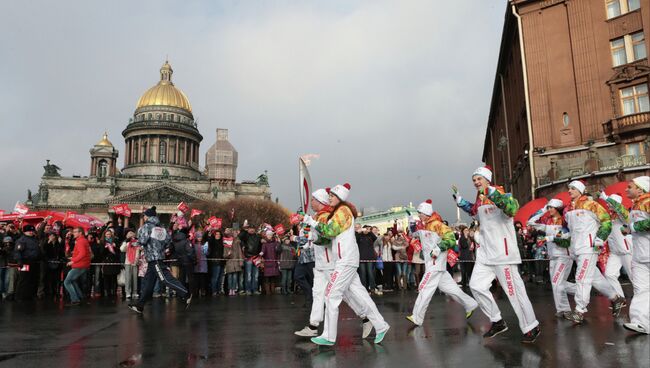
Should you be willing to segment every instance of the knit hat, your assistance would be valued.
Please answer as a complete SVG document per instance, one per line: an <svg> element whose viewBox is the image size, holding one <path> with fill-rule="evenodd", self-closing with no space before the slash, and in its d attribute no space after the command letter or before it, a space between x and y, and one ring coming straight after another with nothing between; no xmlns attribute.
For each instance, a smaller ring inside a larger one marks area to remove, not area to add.
<svg viewBox="0 0 650 368"><path fill-rule="evenodd" d="M31 231L31 232L35 231L35 227L32 225L28 225L30 224L23 226L23 232L27 232Z"/></svg>
<svg viewBox="0 0 650 368"><path fill-rule="evenodd" d="M616 194L613 194L607 197L609 198L620 204L622 204L623 199L622 198L620 195Z"/></svg>
<svg viewBox="0 0 650 368"><path fill-rule="evenodd" d="M326 189L318 189L312 193L312 197L322 204L327 205L329 204L329 197L328 193Z"/></svg>
<svg viewBox="0 0 650 368"><path fill-rule="evenodd" d="M636 178L632 179L633 183L640 188L646 193L650 192L650 176L641 176Z"/></svg>
<svg viewBox="0 0 650 368"><path fill-rule="evenodd" d="M431 216L433 212L432 203L432 199L428 199L424 202L420 203L417 207L417 211L427 216Z"/></svg>
<svg viewBox="0 0 650 368"><path fill-rule="evenodd" d="M3 238L3 242L6 243L13 243L14 241L14 239L10 236L6 236Z"/></svg>
<svg viewBox="0 0 650 368"><path fill-rule="evenodd" d="M349 195L349 194L351 187L349 183L346 183L342 185L337 185L333 188L331 189L331 193L335 195L342 201L346 201Z"/></svg>
<svg viewBox="0 0 650 368"><path fill-rule="evenodd" d="M554 198L548 202L546 206L548 207L552 207L558 209L560 209L564 207L564 204L560 199Z"/></svg>
<svg viewBox="0 0 650 368"><path fill-rule="evenodd" d="M568 186L569 188L573 188L577 190L583 195L586 189L586 183L582 180L575 180L571 182L570 182Z"/></svg>
<svg viewBox="0 0 650 368"><path fill-rule="evenodd" d="M152 217L157 215L156 210L156 206L152 206L152 207L144 211L144 215L148 217Z"/></svg>
<svg viewBox="0 0 650 368"><path fill-rule="evenodd" d="M488 180L491 184L493 175L492 168L488 165L486 165L477 169L476 169L472 176L474 176L478 175L483 177Z"/></svg>

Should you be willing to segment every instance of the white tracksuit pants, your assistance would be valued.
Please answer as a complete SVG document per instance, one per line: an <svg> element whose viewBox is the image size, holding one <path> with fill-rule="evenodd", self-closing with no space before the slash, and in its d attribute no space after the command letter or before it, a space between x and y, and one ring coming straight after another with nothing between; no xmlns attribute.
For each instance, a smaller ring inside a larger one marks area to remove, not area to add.
<svg viewBox="0 0 650 368"><path fill-rule="evenodd" d="M387 330L389 326L379 312L374 302L361 282L357 271L357 267L342 265L337 265L331 275L325 290L325 295L326 305L324 327L321 337L329 341L335 342L337 335L339 308L345 294L349 292L348 296L359 301L367 311L366 316L370 321L375 329L376 333L380 333Z"/></svg>
<svg viewBox="0 0 650 368"><path fill-rule="evenodd" d="M576 263L576 291L574 297L576 305L576 311L583 313L587 312L587 307L590 301L590 295L592 286L612 301L618 295L609 282L605 278L597 267L598 254L583 254L577 256Z"/></svg>
<svg viewBox="0 0 650 368"><path fill-rule="evenodd" d="M630 280L632 279L632 273L631 269L632 259L632 254L619 255L615 254L610 254L609 258L608 258L604 276L619 296L624 296L624 293L618 278L619 278L620 272L621 267L623 267Z"/></svg>
<svg viewBox="0 0 650 368"><path fill-rule="evenodd" d="M550 260L549 269L550 276L556 310L556 312L567 312L571 310L567 294L575 294L576 289L576 285L567 281L569 275L571 271L573 260L569 257L555 257Z"/></svg>
<svg viewBox="0 0 650 368"><path fill-rule="evenodd" d="M508 297L509 300L519 321L519 326L523 333L527 333L539 325L530 301L527 295L524 283L518 271L518 266L514 264L506 265L486 265L476 261L472 274L470 282L470 288L480 307L484 314L488 316L491 322L496 322L502 319L500 311L489 289L494 279L496 278Z"/></svg>
<svg viewBox="0 0 650 368"><path fill-rule="evenodd" d="M324 270L314 269L314 275L312 291L313 300L310 314L309 323L313 326L317 326L324 320L325 304L325 290L330 278L333 269ZM366 309L364 305L348 291L343 295L343 301L352 309L355 314L361 318L365 318L366 314Z"/></svg>
<svg viewBox="0 0 650 368"><path fill-rule="evenodd" d="M646 331L650 331L650 263L642 263L634 261L632 263L632 281L634 289L634 293L629 310L630 322L638 324L644 327Z"/></svg>
<svg viewBox="0 0 650 368"><path fill-rule="evenodd" d="M444 271L427 271L422 278L419 287L419 293L414 306L412 314L417 325L422 325L427 308L438 286L441 291L449 296L464 307L465 311L468 312L478 307L478 303L473 298L466 294L461 290L448 272Z"/></svg>

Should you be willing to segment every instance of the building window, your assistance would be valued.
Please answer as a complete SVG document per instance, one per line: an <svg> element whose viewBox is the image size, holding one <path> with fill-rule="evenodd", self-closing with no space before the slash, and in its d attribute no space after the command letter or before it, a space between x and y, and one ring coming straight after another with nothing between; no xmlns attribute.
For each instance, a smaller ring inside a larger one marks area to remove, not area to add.
<svg viewBox="0 0 650 368"><path fill-rule="evenodd" d="M138 142L135 142L134 147L134 156L131 161L133 162L131 163L136 163L138 162L139 152L139 146Z"/></svg>
<svg viewBox="0 0 650 368"><path fill-rule="evenodd" d="M610 19L629 12L636 10L640 8L640 0L606 0L607 18Z"/></svg>
<svg viewBox="0 0 650 368"><path fill-rule="evenodd" d="M107 176L107 172L108 166L107 162L105 160L101 160L98 165L98 177L103 178Z"/></svg>
<svg viewBox="0 0 650 368"><path fill-rule="evenodd" d="M614 67L629 63L638 60L643 59L647 57L644 34L643 31L642 31L619 38L610 41L610 46L612 57L612 62Z"/></svg>
<svg viewBox="0 0 650 368"><path fill-rule="evenodd" d="M167 147L166 142L162 141L161 140L159 147L159 162L162 163L166 163L166 151Z"/></svg>
<svg viewBox="0 0 650 368"><path fill-rule="evenodd" d="M644 144L641 142L638 143L626 144L626 154L628 155L637 156L637 157L645 155L645 151Z"/></svg>
<svg viewBox="0 0 650 368"><path fill-rule="evenodd" d="M650 104L648 92L648 84L640 84L638 85L629 87L620 90L622 110L623 115L627 115L650 111Z"/></svg>
<svg viewBox="0 0 650 368"><path fill-rule="evenodd" d="M647 57L647 53L645 43L644 32L642 31L630 35L632 45L633 53L634 60L639 60Z"/></svg>
<svg viewBox="0 0 650 368"><path fill-rule="evenodd" d="M147 150L147 143L146 141L142 143L141 155L140 162L144 163L146 162Z"/></svg>

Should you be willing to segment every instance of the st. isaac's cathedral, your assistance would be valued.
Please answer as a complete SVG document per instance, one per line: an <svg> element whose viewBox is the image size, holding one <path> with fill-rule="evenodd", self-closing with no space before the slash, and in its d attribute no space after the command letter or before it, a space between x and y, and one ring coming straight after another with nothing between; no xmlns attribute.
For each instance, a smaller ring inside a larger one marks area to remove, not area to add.
<svg viewBox="0 0 650 368"><path fill-rule="evenodd" d="M216 129L216 142L207 150L204 170L199 165L199 150L203 137L197 127L188 97L172 83L173 68L166 60L160 70L160 81L141 96L132 117L122 133L125 141L124 165L121 170L117 168L119 152L110 141L107 132L90 150L90 171L87 177L64 177L59 174L59 168L48 160L37 194L29 195L28 204L32 210L68 210L91 215L104 219L112 218L113 206L127 203L134 213L138 213L143 205L156 205L160 214L171 214L176 212L176 206L182 201L188 203L203 200L225 201L241 197L269 199L271 195L266 172L253 181L236 182L236 172L238 164L238 153L228 140L228 130Z"/></svg>

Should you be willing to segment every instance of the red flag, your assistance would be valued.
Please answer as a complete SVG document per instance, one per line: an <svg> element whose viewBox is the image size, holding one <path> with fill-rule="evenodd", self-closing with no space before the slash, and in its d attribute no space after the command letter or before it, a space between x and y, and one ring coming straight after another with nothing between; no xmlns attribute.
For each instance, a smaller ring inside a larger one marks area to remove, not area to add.
<svg viewBox="0 0 650 368"><path fill-rule="evenodd" d="M299 224L302 221L303 217L303 216L297 213L293 213L295 214L291 214L290 219L290 224L293 225Z"/></svg>
<svg viewBox="0 0 650 368"><path fill-rule="evenodd" d="M4 210L0 210L0 216L4 216L5 212Z"/></svg>
<svg viewBox="0 0 650 368"><path fill-rule="evenodd" d="M194 218L192 217L197 216L203 214L203 211L196 209L192 209L191 212L190 218Z"/></svg>
<svg viewBox="0 0 650 368"><path fill-rule="evenodd" d="M113 209L117 215L121 215L123 216L130 217L132 213L131 209L129 208L128 204L118 204L120 205L113 206Z"/></svg>
<svg viewBox="0 0 650 368"><path fill-rule="evenodd" d="M447 255L447 261L449 265L449 266L453 268L457 263L459 258L458 254L454 251L452 250L448 250Z"/></svg>
<svg viewBox="0 0 650 368"><path fill-rule="evenodd" d="M19 213L17 214L23 215L27 214L29 212L29 208L26 205L19 202L17 202L14 208L14 213Z"/></svg>
<svg viewBox="0 0 650 368"><path fill-rule="evenodd" d="M182 212L185 213L190 209L188 205L183 202L182 202L178 204L177 209Z"/></svg>
<svg viewBox="0 0 650 368"><path fill-rule="evenodd" d="M281 224L279 224L274 227L274 231L278 236L282 236L285 232L284 226Z"/></svg>
<svg viewBox="0 0 650 368"><path fill-rule="evenodd" d="M214 216L213 216L209 218L208 221L210 225L213 229L220 229L222 226L222 219Z"/></svg>

